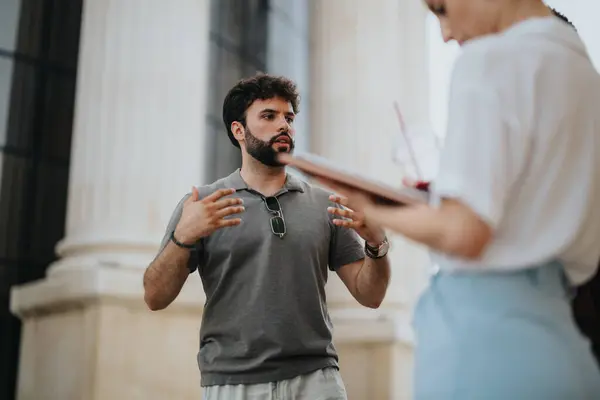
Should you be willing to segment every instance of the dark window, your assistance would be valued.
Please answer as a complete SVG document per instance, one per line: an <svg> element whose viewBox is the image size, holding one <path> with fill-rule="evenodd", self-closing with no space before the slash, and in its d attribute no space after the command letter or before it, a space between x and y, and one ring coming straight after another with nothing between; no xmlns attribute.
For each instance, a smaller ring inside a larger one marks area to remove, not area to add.
<svg viewBox="0 0 600 400"><path fill-rule="evenodd" d="M269 4L269 0L211 0L210 55L208 106L206 122L206 129L209 136L206 158L207 180L212 181L227 175L240 166L241 159L239 149L230 143L222 118L222 102L227 92L239 79L253 75L257 72L266 72L267 31Z"/></svg>
<svg viewBox="0 0 600 400"><path fill-rule="evenodd" d="M9 312L9 292L11 286L42 278L48 265L55 260L54 247L64 234L71 139L82 4L82 0L0 0L0 333L0 398L14 398L18 365L20 334L20 321Z"/></svg>

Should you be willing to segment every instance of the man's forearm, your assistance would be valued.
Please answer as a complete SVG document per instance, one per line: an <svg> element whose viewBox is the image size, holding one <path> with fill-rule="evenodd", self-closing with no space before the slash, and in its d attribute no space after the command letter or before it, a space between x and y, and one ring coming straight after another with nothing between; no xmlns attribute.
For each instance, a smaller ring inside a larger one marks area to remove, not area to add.
<svg viewBox="0 0 600 400"><path fill-rule="evenodd" d="M356 278L357 279L356 286L359 298L360 298L360 303L368 307L374 308L378 308L384 299L390 279L391 270L387 254L386 256L378 259L365 258Z"/></svg>
<svg viewBox="0 0 600 400"><path fill-rule="evenodd" d="M143 280L145 295L144 299L146 303L151 310L158 310L166 308L178 295L186 280L189 275L188 264L190 254L190 250L178 247L174 243L169 242L158 256L148 267L145 272Z"/></svg>

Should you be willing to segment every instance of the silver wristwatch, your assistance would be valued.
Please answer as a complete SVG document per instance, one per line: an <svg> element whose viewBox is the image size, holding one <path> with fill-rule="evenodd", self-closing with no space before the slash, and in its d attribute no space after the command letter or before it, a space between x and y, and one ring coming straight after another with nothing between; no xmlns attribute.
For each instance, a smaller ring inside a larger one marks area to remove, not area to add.
<svg viewBox="0 0 600 400"><path fill-rule="evenodd" d="M365 241L365 253L369 258L376 259L382 258L386 256L388 252L389 248L389 242L386 236L383 241L377 246L371 246Z"/></svg>

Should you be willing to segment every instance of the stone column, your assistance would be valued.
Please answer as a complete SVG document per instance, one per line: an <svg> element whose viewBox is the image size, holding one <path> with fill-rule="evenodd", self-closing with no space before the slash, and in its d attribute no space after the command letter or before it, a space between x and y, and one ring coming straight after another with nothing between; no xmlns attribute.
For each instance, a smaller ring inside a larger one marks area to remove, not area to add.
<svg viewBox="0 0 600 400"><path fill-rule="evenodd" d="M153 259L171 213L181 196L204 180L205 122L208 69L209 0L100 0L88 0L84 3L71 163L66 236L56 247L61 260L50 267L46 279L12 289L11 309L23 320L22 344L17 398L71 399L146 398L200 398L195 358L203 292L195 275L173 308L161 314L151 314L143 304L142 274L145 266Z"/></svg>
<svg viewBox="0 0 600 400"><path fill-rule="evenodd" d="M320 1L314 0L312 5L311 72L311 142L313 151L343 165L392 185L400 186L403 171L392 162L392 149L400 128L394 112L393 102L398 101L407 122L422 122L428 118L428 75L426 29L426 11L422 2L410 0L340 0ZM391 259L393 266L393 276L386 300L379 310L368 310L360 307L338 278L332 277L328 289L328 299L332 316L336 325L336 343L340 344L342 372L350 391L357 398L397 399L409 398L410 388L412 335L410 318L413 302L423 285L427 258L424 251L398 237L392 237Z"/></svg>
<svg viewBox="0 0 600 400"><path fill-rule="evenodd" d="M74 268L78 269L109 265L136 268L143 267L156 250L156 246L172 209L182 195L203 178L204 117L207 77L207 14L208 0L178 0L177 5L159 0L138 0L134 1L86 1L84 10L72 151L66 236L56 248L62 260L51 268L51 274Z"/></svg>

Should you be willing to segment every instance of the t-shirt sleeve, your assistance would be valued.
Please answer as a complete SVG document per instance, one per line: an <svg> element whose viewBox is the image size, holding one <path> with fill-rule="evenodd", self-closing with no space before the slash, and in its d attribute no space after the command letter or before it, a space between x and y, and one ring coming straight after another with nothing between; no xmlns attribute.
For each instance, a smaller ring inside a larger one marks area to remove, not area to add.
<svg viewBox="0 0 600 400"><path fill-rule="evenodd" d="M359 235L353 229L337 226L331 222L332 230L329 257L329 268L333 271L337 271L341 267L363 259L365 258L364 247L363 242ZM331 206L334 207L343 208L342 206L336 203L332 203Z"/></svg>
<svg viewBox="0 0 600 400"><path fill-rule="evenodd" d="M481 60L482 54L473 54L458 60L451 84L446 137L440 160L439 171L434 183L434 193L440 198L452 198L461 201L494 229L498 226L503 214L508 195L519 175L524 163L528 145L518 127L516 113L503 99L498 90L498 73L486 73L486 63Z"/></svg>
<svg viewBox="0 0 600 400"><path fill-rule="evenodd" d="M181 217L184 203L192 194L189 193L182 198L175 208L169 221L164 235L162 240L158 254L162 252L170 240L172 232L174 231ZM195 249L191 250L188 264L188 268L191 273L195 271L198 267L199 260L198 253L202 251L201 244L198 244Z"/></svg>

